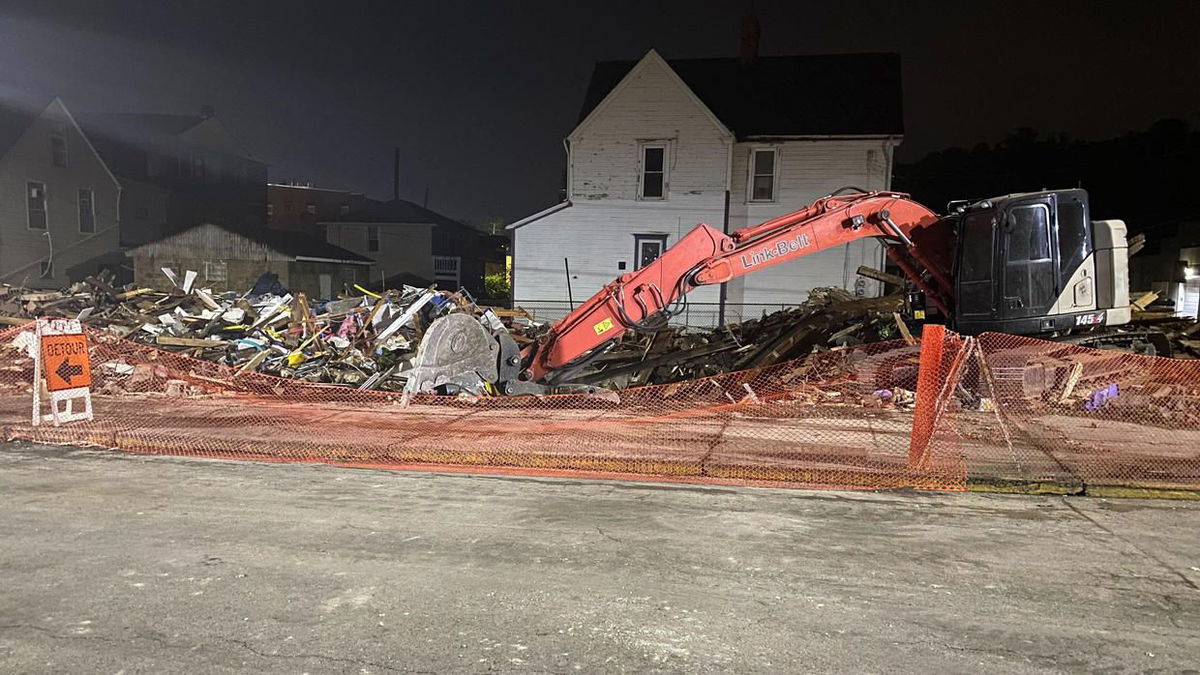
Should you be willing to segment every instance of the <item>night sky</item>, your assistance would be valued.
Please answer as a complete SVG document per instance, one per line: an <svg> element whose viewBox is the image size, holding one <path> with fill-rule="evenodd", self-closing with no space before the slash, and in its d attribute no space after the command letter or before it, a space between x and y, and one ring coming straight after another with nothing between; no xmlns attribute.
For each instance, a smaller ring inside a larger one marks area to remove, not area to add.
<svg viewBox="0 0 1200 675"><path fill-rule="evenodd" d="M652 47L669 58L737 56L741 20L748 2L567 2L402 2L119 1L69 2L0 2L0 85L60 97L75 111L197 112L206 103L255 156L271 165L272 181L301 181L391 198L392 147L402 149L401 196L419 202L428 187L431 208L475 222L522 217L556 202L564 163L562 140L574 126L594 60L637 59ZM903 55L906 135L899 159L915 159L932 150L998 140L1019 126L1091 140L1141 128L1162 117L1180 117L1200 126L1200 1L1081 2L756 1L764 55L890 51ZM813 96L854 97L871 106L872 93L848 82L841 91L812 92Z"/></svg>

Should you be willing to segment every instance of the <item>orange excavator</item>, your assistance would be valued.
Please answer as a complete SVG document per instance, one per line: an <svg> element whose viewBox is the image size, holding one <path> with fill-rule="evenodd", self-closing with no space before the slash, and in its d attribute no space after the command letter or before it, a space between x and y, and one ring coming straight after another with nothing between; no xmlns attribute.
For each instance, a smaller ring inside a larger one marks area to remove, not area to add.
<svg viewBox="0 0 1200 675"><path fill-rule="evenodd" d="M910 309L967 335L987 331L1061 338L1095 346L1106 346L1106 341L1139 339L1138 333L1103 330L1130 322L1126 229L1122 220L1091 221L1087 193L1082 189L1053 190L950 203L947 215L939 215L902 193L844 188L791 213L729 234L701 223L648 265L617 278L552 326L534 343L521 350L497 321L479 320L464 314L450 314L434 322L422 342L407 384L408 391L494 391L508 395L542 393L570 382L590 361L616 344L630 330L657 331L683 310L688 292L868 237L883 241L888 257L910 282Z"/></svg>

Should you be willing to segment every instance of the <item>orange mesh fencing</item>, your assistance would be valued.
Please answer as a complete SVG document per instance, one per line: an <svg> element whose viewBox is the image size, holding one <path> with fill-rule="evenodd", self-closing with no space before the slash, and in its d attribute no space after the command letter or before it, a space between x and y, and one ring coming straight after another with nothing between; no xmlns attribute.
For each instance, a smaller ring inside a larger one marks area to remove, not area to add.
<svg viewBox="0 0 1200 675"><path fill-rule="evenodd" d="M968 433L963 448L970 478L985 480L1050 481L1084 488L1101 485L1161 489L1200 489L1200 361L1151 357L989 332L977 338L979 353L967 377L978 378L975 388L994 400L994 423L984 427L984 439Z"/></svg>
<svg viewBox="0 0 1200 675"><path fill-rule="evenodd" d="M850 347L768 367L677 383L586 395L491 397L410 395L283 379L163 351L89 328L95 420L60 426L30 424L33 361L13 343L27 327L0 331L0 426L7 439L111 448L140 453L268 461L317 462L347 466L623 478L750 485L961 490L979 478L1122 482L1199 488L1195 417L1197 365L1164 359L1158 376L1139 358L1006 336L962 337L946 331L918 346L898 340ZM1075 386L1081 396L1108 382L1095 368L1127 374L1120 393L1091 411L1071 397L1062 405L1014 388L1016 374L1044 368L1048 352L1067 364L1054 363L1054 378L1075 359L1087 363ZM1126 427L1143 444L1156 433L1172 450L1133 450L1111 438ZM1152 402L1146 410L1131 405L1137 396Z"/></svg>

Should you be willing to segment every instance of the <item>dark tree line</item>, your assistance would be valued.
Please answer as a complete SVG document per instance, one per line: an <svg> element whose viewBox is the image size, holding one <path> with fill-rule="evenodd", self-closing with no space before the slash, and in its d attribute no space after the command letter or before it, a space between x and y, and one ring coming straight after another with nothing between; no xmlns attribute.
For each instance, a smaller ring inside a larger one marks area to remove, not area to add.
<svg viewBox="0 0 1200 675"><path fill-rule="evenodd" d="M1062 134L1043 136L1031 129L1020 129L996 145L980 144L972 149L952 148L931 154L915 162L895 166L894 189L910 193L919 201L941 211L951 199L979 198L1051 188L1084 187L1090 194L1093 219L1122 218L1132 232L1176 231L1182 221L1200 222L1200 131L1193 130L1182 120L1159 120L1148 129L1101 141L1075 141Z"/></svg>

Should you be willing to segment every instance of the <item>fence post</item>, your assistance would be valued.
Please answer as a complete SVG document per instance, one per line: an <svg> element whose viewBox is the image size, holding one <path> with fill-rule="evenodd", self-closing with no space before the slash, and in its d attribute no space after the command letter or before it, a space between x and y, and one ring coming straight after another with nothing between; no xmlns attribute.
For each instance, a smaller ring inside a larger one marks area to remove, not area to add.
<svg viewBox="0 0 1200 675"><path fill-rule="evenodd" d="M910 445L908 459L908 467L913 470L923 466L927 458L929 444L937 416L939 391L942 377L943 356L945 341L945 329L944 325L925 324L922 330L915 407L910 437Z"/></svg>

